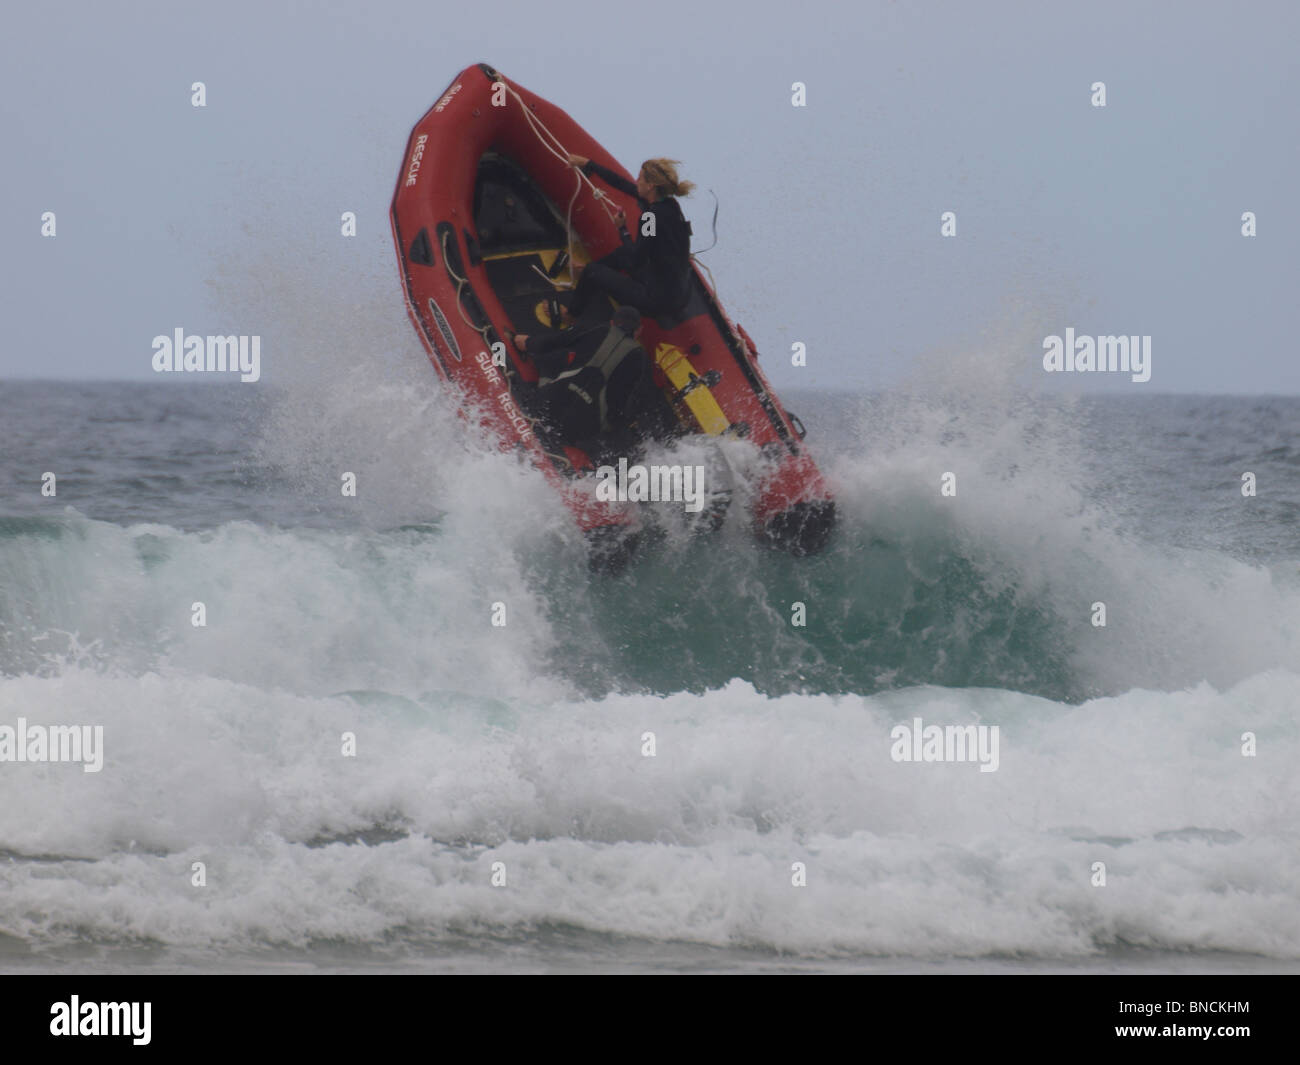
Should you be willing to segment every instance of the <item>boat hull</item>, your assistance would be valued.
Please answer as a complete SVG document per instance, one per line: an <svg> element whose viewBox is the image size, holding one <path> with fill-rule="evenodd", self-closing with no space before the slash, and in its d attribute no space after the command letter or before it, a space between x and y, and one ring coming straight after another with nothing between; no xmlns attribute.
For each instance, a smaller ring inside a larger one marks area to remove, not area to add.
<svg viewBox="0 0 1300 1065"><path fill-rule="evenodd" d="M537 371L506 342L511 332L538 333L550 328L539 295L570 275L561 268L604 256L620 241L608 214L620 206L631 220L638 217L636 199L608 188L603 206L567 163L567 152L585 156L630 179L626 171L564 111L481 63L464 69L411 131L392 203L391 217L409 315L436 371L459 391L465 412L505 449L523 451L556 487L584 531L605 545L639 524L634 505L602 503L591 489L590 457L573 446L557 446L529 415L526 393ZM752 340L726 314L699 268L692 262L691 297L682 313L672 319L644 319L640 343L656 360L656 380L686 431L741 436L763 454L750 508L756 530L766 540L802 555L822 549L834 524L834 504L824 478L804 446L802 428L781 406L760 368Z"/></svg>

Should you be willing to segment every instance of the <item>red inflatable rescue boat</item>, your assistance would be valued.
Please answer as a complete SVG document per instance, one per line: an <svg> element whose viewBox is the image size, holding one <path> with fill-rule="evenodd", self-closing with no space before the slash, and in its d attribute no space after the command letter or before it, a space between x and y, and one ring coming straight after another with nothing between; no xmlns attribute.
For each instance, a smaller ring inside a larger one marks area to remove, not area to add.
<svg viewBox="0 0 1300 1065"><path fill-rule="evenodd" d="M520 87L484 63L465 68L412 129L390 211L409 314L437 372L458 389L466 410L504 448L523 449L560 492L594 546L593 564L616 568L627 560L639 522L635 504L601 502L593 491L592 458L577 448L540 439L525 394L538 371L507 342L512 333L543 334L551 327L546 304L570 278L572 266L602 257L620 243L612 215L621 207L630 221L640 217L635 198L593 183L568 163L568 153L582 155L630 179L630 175L564 111ZM799 420L787 413L767 383L749 335L729 318L693 260L690 297L683 310L670 318L644 319L639 341L655 362L655 378L683 431L743 439L759 452L758 477L748 498L756 531L763 539L803 556L823 548L834 525L835 507L823 477L802 443L805 433Z"/></svg>

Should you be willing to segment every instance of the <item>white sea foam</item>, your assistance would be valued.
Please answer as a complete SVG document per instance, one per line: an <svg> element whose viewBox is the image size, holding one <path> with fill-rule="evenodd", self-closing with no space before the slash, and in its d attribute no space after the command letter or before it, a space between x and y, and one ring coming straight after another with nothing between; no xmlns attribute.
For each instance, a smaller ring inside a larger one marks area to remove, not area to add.
<svg viewBox="0 0 1300 1065"><path fill-rule="evenodd" d="M290 389L265 425L260 454L339 523L327 530L234 522L193 533L162 525L113 526L64 512L57 532L7 533L0 543L0 721L102 726L106 763L95 775L49 764L4 765L0 796L0 930L32 946L147 939L176 947L259 948L331 940L364 945L489 934L519 943L541 926L807 954L1077 957L1118 944L1300 958L1300 788L1296 783L1300 596L1292 571L1142 540L1121 528L1081 474L1077 426L1008 405L998 365L972 356L969 375L943 368L960 401L922 394L864 421L862 441L828 462L842 522L828 555L795 563L757 552L747 531L729 526L712 547L687 547L617 583L591 582L567 512L537 473L463 438L405 323L389 304L323 313L316 265L247 272L280 330L271 382ZM645 631L714 596L713 626L690 627L673 671L725 651L754 673L779 654L793 689L807 670L870 694L761 694L743 680L691 692L672 679L652 694L575 658L601 644L629 675L638 655L664 654ZM983 664L1014 660L1012 625L1049 634L1029 664L1066 678L998 673L990 686L886 688L892 657L854 673L881 631L854 631L842 620L867 603L904 646L938 633L935 671L988 639ZM891 728L915 720L999 727L999 771L891 760ZM670 607L618 633L593 621L604 599ZM809 633L789 625L788 600L811 589ZM1078 705L1003 689L1107 692ZM742 624L757 638L739 654L718 642ZM1108 603L1106 629L1089 624L1094 600ZM358 496L340 496L341 472L357 473ZM945 601L955 575L979 586ZM659 578L689 572L691 596ZM942 473L957 474L957 496L939 495ZM374 340L409 359L367 357ZM207 626L190 625L193 602L205 603ZM507 605L507 626L490 624L496 602ZM205 865L207 886L192 885L194 862Z"/></svg>
<svg viewBox="0 0 1300 1065"><path fill-rule="evenodd" d="M0 775L0 838L20 854L96 858L90 862L11 861L0 866L0 927L32 943L146 937L177 946L301 945L323 937L364 944L392 934L431 938L477 928L510 937L544 922L633 936L812 953L1077 956L1120 942L1171 949L1228 950L1300 958L1297 736L1294 718L1300 675L1274 670L1220 693L1204 685L1183 693L1135 692L1074 707L998 690L911 689L867 698L793 695L767 700L742 681L705 695L613 696L597 701L513 697L494 701L442 691L414 700L387 695L308 697L182 674L118 677L72 668L59 678L13 677L0 682L0 719L22 709L32 721L53 720L70 706L104 725L110 760L94 777L35 765ZM960 765L895 763L890 757L890 726L914 718L1000 725L1003 750L999 773L983 775ZM357 734L357 758L339 756L342 732ZM1258 756L1241 756L1241 732L1259 735ZM208 887L190 886L192 862L206 863ZM385 825L369 846L340 840ZM806 864L808 887L791 886L794 862ZM641 756L644 732L655 732L657 756ZM504 862L507 885L492 887L493 862ZM1091 884L1096 861L1108 866L1106 887Z"/></svg>

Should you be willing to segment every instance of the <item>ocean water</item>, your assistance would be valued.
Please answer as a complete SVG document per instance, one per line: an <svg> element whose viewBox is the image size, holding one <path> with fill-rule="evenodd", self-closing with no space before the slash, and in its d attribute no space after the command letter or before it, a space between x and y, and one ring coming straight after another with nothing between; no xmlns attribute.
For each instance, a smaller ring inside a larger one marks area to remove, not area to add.
<svg viewBox="0 0 1300 1065"><path fill-rule="evenodd" d="M741 520L704 539L668 535L619 578L592 577L569 517L540 476L469 438L428 370L373 381L344 371L318 386L0 382L0 723L102 725L104 766L97 774L73 764L0 762L0 970L115 971L1300 971L1300 399L1150 396L1036 397L1002 386L854 395L784 390L835 490L841 522L826 553L801 560L758 546ZM999 765L894 762L890 729L919 717L927 724L998 726ZM357 474L357 498L340 493L343 472ZM57 496L41 496L44 472L56 473ZM939 494L943 473L956 474L957 495Z"/></svg>

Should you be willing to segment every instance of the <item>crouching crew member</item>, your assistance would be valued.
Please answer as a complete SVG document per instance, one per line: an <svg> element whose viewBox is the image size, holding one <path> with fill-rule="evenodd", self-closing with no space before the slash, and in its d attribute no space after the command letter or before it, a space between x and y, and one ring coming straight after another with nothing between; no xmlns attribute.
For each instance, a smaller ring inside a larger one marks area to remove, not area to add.
<svg viewBox="0 0 1300 1065"><path fill-rule="evenodd" d="M654 385L652 361L637 339L642 318L635 308L626 305L617 310L603 337L598 336L604 325L583 329L573 328L546 336L514 335L515 348L534 361L540 375L529 406L557 442L581 448L599 465L607 455L630 455L650 436L661 438L670 432L676 420L658 388Z"/></svg>

